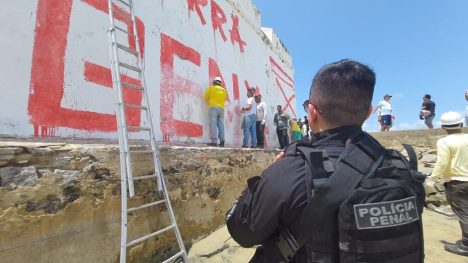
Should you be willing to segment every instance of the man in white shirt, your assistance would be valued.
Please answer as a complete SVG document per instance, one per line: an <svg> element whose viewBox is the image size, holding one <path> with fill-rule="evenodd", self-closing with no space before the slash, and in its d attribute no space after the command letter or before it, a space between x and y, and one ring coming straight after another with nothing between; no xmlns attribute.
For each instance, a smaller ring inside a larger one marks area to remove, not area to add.
<svg viewBox="0 0 468 263"><path fill-rule="evenodd" d="M384 100L380 101L376 107L375 108L373 112L379 111L380 113L381 132L387 131L389 131L392 126L392 114L393 112L391 104L389 102L392 96L388 94L384 95Z"/></svg>
<svg viewBox="0 0 468 263"><path fill-rule="evenodd" d="M465 100L467 101L467 105L465 107L465 125L468 126L468 90L466 90L465 93Z"/></svg>
<svg viewBox="0 0 468 263"><path fill-rule="evenodd" d="M243 143L242 148L248 148L249 136L251 143L251 148L255 148L257 144L256 131L256 111L257 107L256 103L254 99L255 88L248 88L247 93L247 97L246 103L241 109L244 115L243 126Z"/></svg>
<svg viewBox="0 0 468 263"><path fill-rule="evenodd" d="M444 246L445 250L458 255L468 256L468 134L462 133L463 119L459 113L455 112L446 112L441 117L442 128L448 133L448 136L442 138L437 141L437 160L431 176L428 180L427 184L433 188L435 184L434 178L443 178L445 182L446 194L447 199L453 211L458 217L462 233L462 241L455 244L448 244Z"/></svg>
<svg viewBox="0 0 468 263"><path fill-rule="evenodd" d="M267 115L267 105L266 103L262 101L262 97L260 93L254 96L254 97L257 104L256 119L256 127L257 143L257 147L260 148L264 148L264 131L266 123Z"/></svg>

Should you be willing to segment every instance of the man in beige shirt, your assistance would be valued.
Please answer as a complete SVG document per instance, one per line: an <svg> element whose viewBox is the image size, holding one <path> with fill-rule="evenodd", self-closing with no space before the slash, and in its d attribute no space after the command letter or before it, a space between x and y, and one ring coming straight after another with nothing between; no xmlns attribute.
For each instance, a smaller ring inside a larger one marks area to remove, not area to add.
<svg viewBox="0 0 468 263"><path fill-rule="evenodd" d="M463 121L462 116L456 112L446 112L441 117L441 121L442 127L449 135L437 141L437 160L431 176L427 184L434 187L434 182L433 178L443 177L445 182L447 200L451 206L453 211L458 217L462 232L462 241L455 244L444 245L445 250L459 255L468 256L468 134L462 133Z"/></svg>

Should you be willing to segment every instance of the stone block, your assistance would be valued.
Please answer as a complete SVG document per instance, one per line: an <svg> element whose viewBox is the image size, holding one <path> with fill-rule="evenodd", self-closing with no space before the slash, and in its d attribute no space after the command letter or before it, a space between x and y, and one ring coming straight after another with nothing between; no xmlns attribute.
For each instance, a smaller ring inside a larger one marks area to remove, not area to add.
<svg viewBox="0 0 468 263"><path fill-rule="evenodd" d="M437 156L435 154L425 153L424 153L421 158L420 162L427 163L435 163L437 159Z"/></svg>
<svg viewBox="0 0 468 263"><path fill-rule="evenodd" d="M55 153L55 151L48 147L43 147L39 148L29 148L28 150L31 154L39 156L50 155L51 155Z"/></svg>
<svg viewBox="0 0 468 263"><path fill-rule="evenodd" d="M435 163L424 163L424 167L429 168L434 168L435 167Z"/></svg>
<svg viewBox="0 0 468 263"><path fill-rule="evenodd" d="M435 186L438 192L445 192L445 185L444 187L443 182L436 182Z"/></svg>
<svg viewBox="0 0 468 263"><path fill-rule="evenodd" d="M437 193L436 189L433 188L426 184L424 184L424 187L426 195L432 195Z"/></svg>
<svg viewBox="0 0 468 263"><path fill-rule="evenodd" d="M429 167L421 166L419 166L419 172L424 173L422 174L430 176L432 174L433 168Z"/></svg>
<svg viewBox="0 0 468 263"><path fill-rule="evenodd" d="M4 148L0 147L0 155L13 155L18 154L24 151L24 149L23 148L15 147L6 147Z"/></svg>
<svg viewBox="0 0 468 263"><path fill-rule="evenodd" d="M34 186L38 183L39 179L37 172L35 167L31 166L27 167L8 167L0 168L0 186L5 186L13 184L17 186Z"/></svg>
<svg viewBox="0 0 468 263"><path fill-rule="evenodd" d="M79 180L80 172L75 170L64 170L56 169L55 171L54 169L54 174L57 176L56 183L61 187L67 186L71 184L77 183Z"/></svg>

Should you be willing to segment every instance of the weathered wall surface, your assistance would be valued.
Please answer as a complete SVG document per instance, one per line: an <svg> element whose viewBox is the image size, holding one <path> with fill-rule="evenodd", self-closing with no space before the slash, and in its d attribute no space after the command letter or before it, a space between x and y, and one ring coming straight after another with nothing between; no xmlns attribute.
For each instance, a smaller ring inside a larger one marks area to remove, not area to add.
<svg viewBox="0 0 468 263"><path fill-rule="evenodd" d="M120 200L119 155L117 145L8 142L0 142L0 262L117 262L119 256L120 234ZM183 238L188 246L196 239L206 235L223 223L225 213L245 185L246 179L259 173L275 158L275 152L269 151L229 149L165 147L161 151L161 159L168 186L170 197ZM131 214L129 219L130 240L169 225L170 221L163 205ZM159 262L159 258L176 246L173 236L169 235L142 243L132 248L129 257L132 262ZM137 186L137 192L144 197L146 204L157 195L154 184L140 182ZM149 174L151 156L142 155L135 159L136 175ZM128 204L134 207L143 200L138 198Z"/></svg>
<svg viewBox="0 0 468 263"><path fill-rule="evenodd" d="M226 106L226 136L228 144L241 145L240 106L246 100L246 87L256 87L270 108L270 116L267 125L268 143L273 146L277 144L272 123L272 114L276 105L280 104L292 115L296 115L292 64L290 55L282 45L274 45L260 28L260 15L250 0L187 0L175 1L153 0L134 0L138 31L146 72L146 79L154 122L159 138L169 142L205 142L209 139L207 105L201 96L212 78L219 75L224 79L229 96ZM24 1L7 1L0 10L0 32L4 37L0 44L0 57L4 58L0 71L0 134L27 136L95 137L116 138L116 127L107 42L109 23L107 12L107 0L28 0ZM126 93L127 99L141 104L141 93L135 91ZM140 123L140 111L129 111L128 120L135 124ZM124 27L129 27L129 20L122 16L118 16L119 24ZM135 42L124 39L131 47L135 47ZM130 81L139 82L129 75L124 77Z"/></svg>

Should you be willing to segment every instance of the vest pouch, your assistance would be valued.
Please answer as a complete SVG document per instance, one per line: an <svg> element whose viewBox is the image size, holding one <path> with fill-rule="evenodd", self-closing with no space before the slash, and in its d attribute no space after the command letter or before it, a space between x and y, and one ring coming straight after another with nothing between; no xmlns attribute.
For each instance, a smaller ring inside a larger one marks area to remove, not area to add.
<svg viewBox="0 0 468 263"><path fill-rule="evenodd" d="M338 217L340 262L386 262L413 263L422 262L422 239L421 216L418 199L412 185L401 180L389 179L384 179L385 185L379 184L374 188L358 186L346 200L340 204Z"/></svg>

